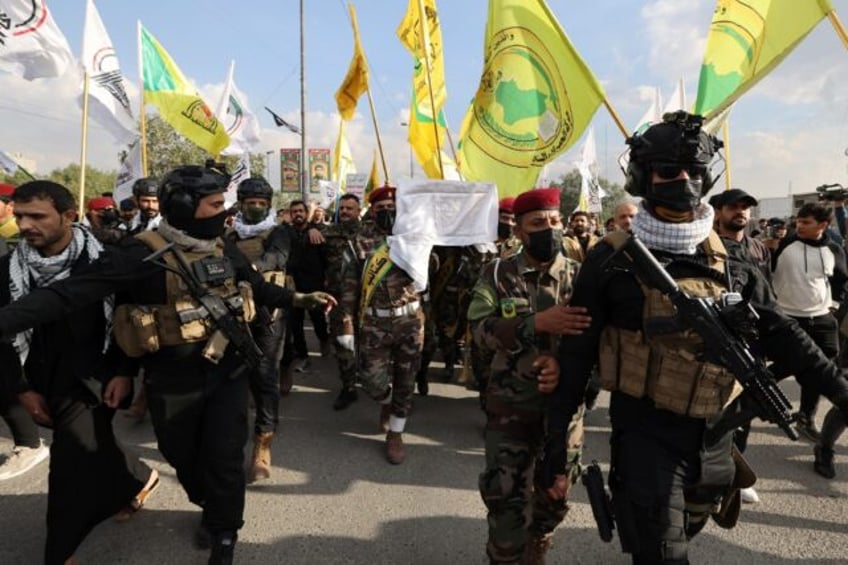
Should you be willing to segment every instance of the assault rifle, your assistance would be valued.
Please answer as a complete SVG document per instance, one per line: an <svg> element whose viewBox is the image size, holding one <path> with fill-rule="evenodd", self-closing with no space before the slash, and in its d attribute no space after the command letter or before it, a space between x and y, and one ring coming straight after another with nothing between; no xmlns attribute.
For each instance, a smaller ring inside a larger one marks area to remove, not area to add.
<svg viewBox="0 0 848 565"><path fill-rule="evenodd" d="M189 265L182 253L171 243L143 259L176 274L185 282L191 295L200 305L200 309L191 309L179 314L182 324L197 319L197 310L202 310L214 326L215 330L204 349L204 356L215 364L221 359L228 344L232 344L243 362L240 368L229 377L236 379L244 372L254 369L259 363L263 355L245 325L237 319L238 309L236 304L210 292L206 282L212 283L232 275L232 268L229 263L217 261L213 264L204 264L202 260ZM176 260L177 268L158 260L166 253L171 253ZM197 272L191 266L198 266Z"/></svg>
<svg viewBox="0 0 848 565"><path fill-rule="evenodd" d="M625 262L642 283L667 295L677 310L677 316L683 324L696 332L703 340L707 359L711 362L724 367L734 374L754 404L754 411L761 419L778 425L791 440L798 440L798 435L793 427L792 406L762 359L753 354L741 329L752 327L758 316L748 302L721 305L710 299L691 297L684 293L651 253L637 237L631 236L623 241L613 241L616 252L615 260Z"/></svg>

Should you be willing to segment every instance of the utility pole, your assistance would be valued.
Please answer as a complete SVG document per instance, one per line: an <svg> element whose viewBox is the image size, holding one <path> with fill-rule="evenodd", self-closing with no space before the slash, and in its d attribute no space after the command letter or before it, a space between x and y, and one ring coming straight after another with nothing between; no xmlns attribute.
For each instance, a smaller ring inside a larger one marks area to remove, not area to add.
<svg viewBox="0 0 848 565"><path fill-rule="evenodd" d="M306 202L309 190L309 166L307 152L307 148L306 97L306 78L305 55L305 35L304 14L305 0L300 0L300 68L301 116L301 170L300 181L301 197Z"/></svg>

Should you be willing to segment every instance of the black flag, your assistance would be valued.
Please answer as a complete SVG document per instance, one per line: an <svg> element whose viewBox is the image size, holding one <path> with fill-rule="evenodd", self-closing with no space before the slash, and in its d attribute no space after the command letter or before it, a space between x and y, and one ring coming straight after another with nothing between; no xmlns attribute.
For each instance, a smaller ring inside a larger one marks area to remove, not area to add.
<svg viewBox="0 0 848 565"><path fill-rule="evenodd" d="M297 134L301 134L301 131L299 127L289 123L266 106L265 108L272 116L276 126L281 127L285 127L292 132Z"/></svg>

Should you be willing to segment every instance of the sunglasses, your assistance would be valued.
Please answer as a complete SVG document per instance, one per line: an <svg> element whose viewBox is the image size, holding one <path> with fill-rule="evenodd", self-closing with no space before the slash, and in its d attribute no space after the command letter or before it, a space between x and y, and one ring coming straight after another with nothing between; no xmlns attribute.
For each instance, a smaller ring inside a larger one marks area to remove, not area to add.
<svg viewBox="0 0 848 565"><path fill-rule="evenodd" d="M655 162L651 164L651 170L662 179L666 180L670 180L678 178L682 171L686 171L690 178L704 178L708 170L706 165Z"/></svg>

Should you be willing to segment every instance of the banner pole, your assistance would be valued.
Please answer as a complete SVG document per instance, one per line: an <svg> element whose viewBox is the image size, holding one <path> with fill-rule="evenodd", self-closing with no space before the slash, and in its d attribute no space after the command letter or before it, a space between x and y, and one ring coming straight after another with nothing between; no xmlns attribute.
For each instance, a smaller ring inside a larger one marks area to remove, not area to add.
<svg viewBox="0 0 848 565"><path fill-rule="evenodd" d="M607 97L605 95L602 102L610 114L612 118L625 138L627 138L630 136L627 129L619 115L612 106Z"/></svg>
<svg viewBox="0 0 848 565"><path fill-rule="evenodd" d="M142 42L142 28L140 20L137 21L138 39L138 62L139 82L140 104L139 104L141 143L141 169L142 177L147 177L149 168L148 162L147 145L146 119L144 90L143 65Z"/></svg>
<svg viewBox="0 0 848 565"><path fill-rule="evenodd" d="M837 34L842 41L846 49L848 49L848 33L843 25L840 20L835 10L831 10L827 15L829 20L834 28Z"/></svg>
<svg viewBox="0 0 848 565"><path fill-rule="evenodd" d="M81 143L79 189L78 216L78 221L82 221L84 213L85 187L86 175L87 145L87 133L89 106L89 74L84 70L83 79L83 101Z"/></svg>
<svg viewBox="0 0 848 565"><path fill-rule="evenodd" d="M724 156L726 164L725 173L725 180L726 190L730 190L732 186L731 175L730 139L729 121L729 117L728 115L723 124L723 138L725 153L724 151Z"/></svg>

